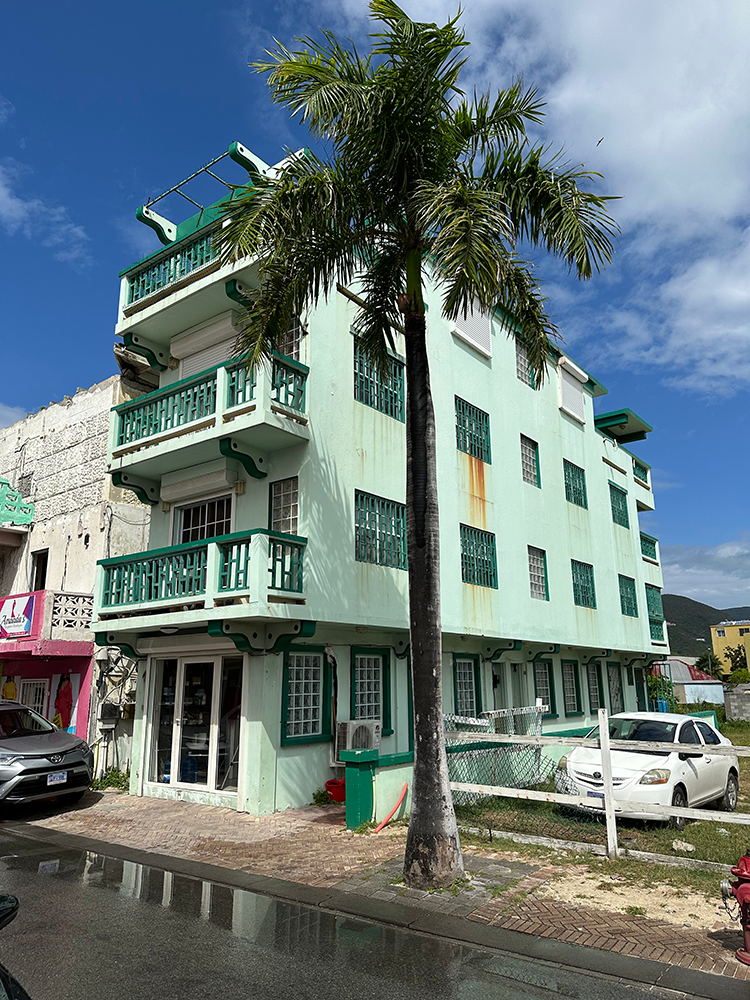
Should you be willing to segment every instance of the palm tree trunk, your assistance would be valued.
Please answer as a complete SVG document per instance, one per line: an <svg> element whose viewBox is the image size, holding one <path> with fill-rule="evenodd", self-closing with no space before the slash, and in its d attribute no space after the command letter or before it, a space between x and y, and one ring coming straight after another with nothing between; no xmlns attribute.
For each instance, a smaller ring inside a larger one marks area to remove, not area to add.
<svg viewBox="0 0 750 1000"><path fill-rule="evenodd" d="M464 875L463 862L448 777L442 718L442 654L440 600L440 564L435 425L427 358L425 313L409 310L405 316L407 400L407 487L406 500L411 666L412 673L415 744L411 810L405 855L404 878L406 885L417 888L443 888Z"/></svg>

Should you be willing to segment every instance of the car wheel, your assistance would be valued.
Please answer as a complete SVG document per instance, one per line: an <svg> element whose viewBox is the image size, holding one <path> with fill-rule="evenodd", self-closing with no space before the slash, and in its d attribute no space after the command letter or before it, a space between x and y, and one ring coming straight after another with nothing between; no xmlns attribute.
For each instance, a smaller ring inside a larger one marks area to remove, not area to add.
<svg viewBox="0 0 750 1000"><path fill-rule="evenodd" d="M717 804L720 810L731 812L735 811L738 801L739 785L737 776L731 772L728 775L726 788L724 794L717 800Z"/></svg>
<svg viewBox="0 0 750 1000"><path fill-rule="evenodd" d="M688 799L685 791L680 785L674 789L672 800L672 805L677 807L684 808L688 806ZM684 830L687 821L685 817L675 816L671 816L669 822L669 827L680 831Z"/></svg>

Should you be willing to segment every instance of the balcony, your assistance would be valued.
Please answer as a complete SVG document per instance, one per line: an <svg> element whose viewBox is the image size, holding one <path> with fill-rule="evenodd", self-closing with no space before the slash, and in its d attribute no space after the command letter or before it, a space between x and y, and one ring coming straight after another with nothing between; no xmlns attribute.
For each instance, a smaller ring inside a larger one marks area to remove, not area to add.
<svg viewBox="0 0 750 1000"><path fill-rule="evenodd" d="M215 459L230 451L239 458L244 447L262 451L278 450L307 441L309 437L308 419L305 412L308 368L298 362L278 355L270 365L248 371L243 363L234 361L175 383L113 408L115 417L111 424L110 473L127 470L156 482L165 473Z"/></svg>
<svg viewBox="0 0 750 1000"><path fill-rule="evenodd" d="M96 612L100 621L127 618L126 626L132 626L132 617L145 618L149 624L160 624L152 616L168 615L169 622L206 621L208 609L222 608L218 615L208 614L210 618L226 616L232 606L237 606L234 614L246 617L269 614L267 604L304 604L303 560L307 539L261 528L202 541L173 546L141 554L102 560L98 563L97 602Z"/></svg>

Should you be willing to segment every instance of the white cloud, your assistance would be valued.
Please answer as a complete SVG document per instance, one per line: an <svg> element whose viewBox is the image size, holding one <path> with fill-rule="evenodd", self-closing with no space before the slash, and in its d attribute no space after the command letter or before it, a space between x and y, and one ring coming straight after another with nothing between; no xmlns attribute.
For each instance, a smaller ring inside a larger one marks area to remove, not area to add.
<svg viewBox="0 0 750 1000"><path fill-rule="evenodd" d="M94 262L88 250L89 238L83 227L71 221L67 208L50 204L37 197L24 197L15 191L23 169L21 165L12 160L6 160L0 166L0 222L10 237L20 233L44 246L53 250L55 259L78 267L87 266Z"/></svg>
<svg viewBox="0 0 750 1000"><path fill-rule="evenodd" d="M5 123L11 116L15 112L15 108L11 101L1 95L0 96L0 125Z"/></svg>
<svg viewBox="0 0 750 1000"><path fill-rule="evenodd" d="M750 538L745 537L738 540L726 542L716 547L702 546L662 546L660 550L663 570L665 592L689 597L720 609L750 605Z"/></svg>
<svg viewBox="0 0 750 1000"><path fill-rule="evenodd" d="M0 402L0 428L7 427L27 416L27 412L20 407L7 405Z"/></svg>

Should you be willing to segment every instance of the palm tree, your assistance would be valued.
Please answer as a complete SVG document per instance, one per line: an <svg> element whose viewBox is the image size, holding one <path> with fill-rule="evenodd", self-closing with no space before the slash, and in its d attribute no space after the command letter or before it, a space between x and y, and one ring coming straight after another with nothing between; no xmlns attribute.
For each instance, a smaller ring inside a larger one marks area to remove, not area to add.
<svg viewBox="0 0 750 1000"><path fill-rule="evenodd" d="M607 199L579 187L599 175L570 168L526 137L526 124L541 124L544 104L518 81L493 100L488 92L468 100L457 86L466 42L457 17L442 26L414 22L391 0L370 0L370 16L378 25L366 58L325 31L321 43L301 38L301 50L291 51L280 44L253 68L267 74L273 100L299 118L332 152L325 160L308 151L290 156L272 176L253 176L251 184L228 204L220 240L224 259L249 256L258 262L258 288L241 326L237 349L251 365L268 360L294 318L340 283L358 280L364 302L355 321L365 352L386 372L396 329L405 334L407 398L407 545L415 746L412 804L405 860L404 881L413 887L442 887L464 874L462 857L449 786L442 728L440 567L434 414L430 386L423 287L428 280L441 289L443 316L452 321L472 310L497 311L526 348L538 387L544 379L550 337L557 335L531 267L518 253L519 242L546 249L585 279L610 260L616 227L607 212Z"/></svg>

